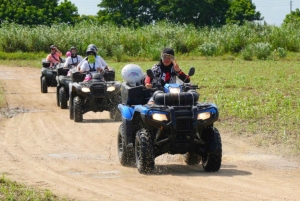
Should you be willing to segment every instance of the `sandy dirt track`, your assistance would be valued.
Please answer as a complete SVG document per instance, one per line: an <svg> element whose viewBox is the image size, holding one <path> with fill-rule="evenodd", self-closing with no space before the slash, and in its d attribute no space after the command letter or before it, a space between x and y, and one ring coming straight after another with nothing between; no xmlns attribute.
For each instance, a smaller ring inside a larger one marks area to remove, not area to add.
<svg viewBox="0 0 300 201"><path fill-rule="evenodd" d="M108 113L88 113L83 116L84 120L81 124L70 120L68 110L63 110L56 106L55 88L48 88L48 94L41 94L39 79L41 69L0 66L0 81L7 99L8 107L20 112L12 118L0 117L0 174L5 173L8 178L36 187L50 189L54 194L74 200L181 200L300 200L300 166L299 162L270 154L258 149L241 139L232 140L230 134L220 130L223 146L223 159L220 171L213 173L208 173L203 170L201 165L189 166L185 164L181 155L163 155L156 159L156 172L152 175L140 175L135 167L123 167L119 162L117 156L117 133L120 122L114 122L108 119Z"/></svg>

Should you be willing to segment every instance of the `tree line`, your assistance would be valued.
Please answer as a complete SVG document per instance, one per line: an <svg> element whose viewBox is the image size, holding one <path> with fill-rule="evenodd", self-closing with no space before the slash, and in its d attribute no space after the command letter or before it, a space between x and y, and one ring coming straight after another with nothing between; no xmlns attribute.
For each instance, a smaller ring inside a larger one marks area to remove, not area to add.
<svg viewBox="0 0 300 201"><path fill-rule="evenodd" d="M256 7L252 0L103 0L98 4L99 10L97 15L79 15L77 7L69 0L64 0L59 3L59 0L0 0L0 23L6 22L32 26L39 25L45 25L50 26L59 23L73 24L83 21L92 21L99 24L110 23L120 26L140 27L145 25L154 24L163 20L177 24L189 24L198 27L210 26L211 27L219 27L228 24L233 24L242 25L248 21L253 21L264 20L260 12L256 11ZM293 22L298 20L300 15L299 10L287 15L285 22Z"/></svg>

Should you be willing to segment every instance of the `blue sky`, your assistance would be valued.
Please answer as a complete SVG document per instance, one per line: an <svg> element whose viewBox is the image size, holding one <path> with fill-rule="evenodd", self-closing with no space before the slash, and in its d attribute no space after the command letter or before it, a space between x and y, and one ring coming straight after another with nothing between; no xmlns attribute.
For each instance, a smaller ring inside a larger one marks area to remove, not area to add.
<svg viewBox="0 0 300 201"><path fill-rule="evenodd" d="M265 21L269 24L276 25L280 25L283 21L285 17L289 12L290 14L290 4L291 0L252 0L252 1L256 6L256 10L260 12L264 18ZM96 6L102 1L100 0L71 0L71 2L75 4L77 7L80 15L84 14L87 15L96 15L99 9L100 8ZM292 10L295 10L296 8L300 8L300 0L292 0Z"/></svg>

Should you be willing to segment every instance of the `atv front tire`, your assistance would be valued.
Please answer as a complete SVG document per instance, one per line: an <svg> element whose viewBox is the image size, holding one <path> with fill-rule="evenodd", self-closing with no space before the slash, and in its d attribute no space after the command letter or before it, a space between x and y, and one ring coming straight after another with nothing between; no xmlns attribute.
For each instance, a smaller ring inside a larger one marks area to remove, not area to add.
<svg viewBox="0 0 300 201"><path fill-rule="evenodd" d="M151 139L147 130L145 129L141 129L141 130L137 132L135 140L135 155L137 168L140 173L144 174L148 174L153 172L155 167L155 161L153 145L151 141Z"/></svg>
<svg viewBox="0 0 300 201"><path fill-rule="evenodd" d="M83 116L81 104L81 100L79 96L76 96L73 100L73 104L74 120L76 122L82 122L83 120Z"/></svg>
<svg viewBox="0 0 300 201"><path fill-rule="evenodd" d="M67 100L68 102L67 98L67 94L64 87L60 87L59 92L59 96L60 108L63 109L67 109Z"/></svg>
<svg viewBox="0 0 300 201"><path fill-rule="evenodd" d="M222 154L222 146L220 134L216 128L213 127L208 129L208 131L211 137L209 142L208 143L208 151L206 155L202 157L202 165L205 171L210 172L215 172L219 170L221 166Z"/></svg>
<svg viewBox="0 0 300 201"><path fill-rule="evenodd" d="M119 128L118 135L118 156L120 163L124 166L130 166L134 164L135 163L135 159L133 150L127 149L125 138L126 132L125 134L123 123L122 123Z"/></svg>
<svg viewBox="0 0 300 201"><path fill-rule="evenodd" d="M46 77L44 75L41 79L41 92L43 93L47 93L48 92L47 88L48 89Z"/></svg>

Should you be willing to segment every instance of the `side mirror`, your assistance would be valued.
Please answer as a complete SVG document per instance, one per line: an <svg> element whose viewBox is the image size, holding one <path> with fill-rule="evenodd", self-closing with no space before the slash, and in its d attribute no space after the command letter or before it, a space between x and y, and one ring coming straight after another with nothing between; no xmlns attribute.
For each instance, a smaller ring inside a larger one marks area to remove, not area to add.
<svg viewBox="0 0 300 201"><path fill-rule="evenodd" d="M148 69L146 72L147 76L148 76L152 79L155 77L151 69Z"/></svg>
<svg viewBox="0 0 300 201"><path fill-rule="evenodd" d="M193 76L195 73L195 69L196 68L192 67L189 69L188 76Z"/></svg>

